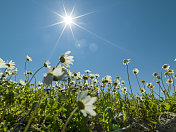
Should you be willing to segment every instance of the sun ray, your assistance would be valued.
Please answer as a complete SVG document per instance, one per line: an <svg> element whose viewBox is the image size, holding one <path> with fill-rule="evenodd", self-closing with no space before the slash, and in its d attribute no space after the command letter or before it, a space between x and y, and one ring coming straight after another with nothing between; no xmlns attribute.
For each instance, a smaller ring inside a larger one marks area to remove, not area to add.
<svg viewBox="0 0 176 132"><path fill-rule="evenodd" d="M112 42L107 40L93 32L92 32L89 30L73 22L73 24L85 31L86 31L92 35L93 35L99 39L100 39L107 43L112 45L113 46L122 50L126 51L128 50L117 45Z"/></svg>
<svg viewBox="0 0 176 132"><path fill-rule="evenodd" d="M76 43L76 40L72 29L71 25L69 25L73 38L75 43Z"/></svg>
<svg viewBox="0 0 176 132"><path fill-rule="evenodd" d="M71 17L73 13L75 8L76 2L75 2L71 12L70 15Z"/></svg>
<svg viewBox="0 0 176 132"><path fill-rule="evenodd" d="M96 12L95 11L87 13L74 17L72 18L75 19L91 14Z"/></svg>
<svg viewBox="0 0 176 132"><path fill-rule="evenodd" d="M60 14L54 11L50 11L55 14L56 14L56 15L61 17L63 18L65 17Z"/></svg>
<svg viewBox="0 0 176 132"><path fill-rule="evenodd" d="M62 22L59 22L46 26L46 28L54 26L59 25L63 23L64 23L64 21L60 21Z"/></svg>
<svg viewBox="0 0 176 132"><path fill-rule="evenodd" d="M63 0L62 1L62 5L66 16L68 16L68 15L65 8L63 1Z"/></svg>
<svg viewBox="0 0 176 132"><path fill-rule="evenodd" d="M56 44L58 42L62 35L65 30L65 28L68 26L65 24L59 36L59 39L58 37Z"/></svg>

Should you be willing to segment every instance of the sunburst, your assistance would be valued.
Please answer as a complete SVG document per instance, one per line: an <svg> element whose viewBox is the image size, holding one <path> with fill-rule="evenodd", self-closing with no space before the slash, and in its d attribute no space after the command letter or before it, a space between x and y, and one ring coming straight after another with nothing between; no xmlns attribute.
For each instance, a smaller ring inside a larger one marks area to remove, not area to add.
<svg viewBox="0 0 176 132"><path fill-rule="evenodd" d="M76 42L75 36L73 31L72 26L74 25L80 28L81 26L77 23L74 21L77 19L90 14L94 12L91 12L87 13L77 16L74 17L73 14L75 8L75 4L73 7L70 14L68 14L68 13L64 5L65 4L61 4L63 5L64 13L64 15L62 15L55 11L52 11L53 13L60 17L61 17L62 20L53 24L49 25L49 27L52 26L54 26L62 24L64 25L59 36L57 41L59 41L63 34L66 28L69 27L73 37L74 41Z"/></svg>
<svg viewBox="0 0 176 132"><path fill-rule="evenodd" d="M81 15L75 16L73 16L74 8L75 10L75 4L73 7L70 13L68 15L68 12L67 12L65 7L63 3L62 4L64 12L64 14L62 15L55 11L51 11L55 14L61 18L62 20L50 25L49 24L49 28L51 26L56 26L62 24L64 25L58 38L55 46L54 47L55 50L58 41L59 41L63 34L66 28L69 27L70 31L71 31L72 35L73 38L75 43L76 43L76 41L74 33L72 27L73 25L79 28L80 29L85 31L97 38L115 47L124 51L128 51L128 50L108 40L103 37L100 36L84 27L80 25L76 22L76 19L83 17L90 14L95 13L93 12L89 12Z"/></svg>

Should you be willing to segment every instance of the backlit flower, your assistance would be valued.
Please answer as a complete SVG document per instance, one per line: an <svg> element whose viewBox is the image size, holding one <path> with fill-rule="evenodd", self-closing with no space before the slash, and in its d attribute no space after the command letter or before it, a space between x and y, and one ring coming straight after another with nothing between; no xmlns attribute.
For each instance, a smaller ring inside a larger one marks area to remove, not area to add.
<svg viewBox="0 0 176 132"><path fill-rule="evenodd" d="M167 70L171 67L167 64L165 64L161 67L165 70Z"/></svg>
<svg viewBox="0 0 176 132"><path fill-rule="evenodd" d="M6 68L6 65L5 61L3 61L0 57L0 68Z"/></svg>
<svg viewBox="0 0 176 132"><path fill-rule="evenodd" d="M30 58L27 54L26 59L28 61L32 61L31 56Z"/></svg>
<svg viewBox="0 0 176 132"><path fill-rule="evenodd" d="M97 98L95 97L91 97L88 95L87 97L88 91L86 91L88 90L84 91L80 94L80 91L78 94L77 99L77 103L78 109L82 112L85 117L88 115L86 114L90 114L92 116L96 116L96 112L94 110L96 107L92 104L94 104Z"/></svg>
<svg viewBox="0 0 176 132"><path fill-rule="evenodd" d="M173 80L171 79L167 79L166 83L171 84L173 83Z"/></svg>
<svg viewBox="0 0 176 132"><path fill-rule="evenodd" d="M108 76L105 76L104 80L105 78L105 82L110 83L112 83L112 77L110 75L106 75Z"/></svg>
<svg viewBox="0 0 176 132"><path fill-rule="evenodd" d="M48 65L50 64L49 60L46 60L44 63L44 67L48 68L48 69L52 67Z"/></svg>
<svg viewBox="0 0 176 132"><path fill-rule="evenodd" d="M140 88L140 91L142 94L146 92L147 91L143 88Z"/></svg>
<svg viewBox="0 0 176 132"><path fill-rule="evenodd" d="M85 71L87 74L91 72L90 70L85 70Z"/></svg>
<svg viewBox="0 0 176 132"><path fill-rule="evenodd" d="M6 68L10 69L14 69L15 68L14 64L15 66L15 62L12 62L12 59L9 63L8 60L5 65L6 65Z"/></svg>
<svg viewBox="0 0 176 132"><path fill-rule="evenodd" d="M155 71L153 74L154 77L157 77L158 75Z"/></svg>
<svg viewBox="0 0 176 132"><path fill-rule="evenodd" d="M124 94L128 93L127 92L127 87L125 87L121 89L121 92Z"/></svg>
<svg viewBox="0 0 176 132"><path fill-rule="evenodd" d="M72 52L70 51L65 52L62 56L61 55L59 59L61 63L62 63L67 67L71 67L69 65L74 63L71 62L75 61L72 59L75 57L71 56L67 56Z"/></svg>
<svg viewBox="0 0 176 132"><path fill-rule="evenodd" d="M129 59L124 59L123 61L123 65L128 65L126 64L130 63L131 60Z"/></svg>
<svg viewBox="0 0 176 132"><path fill-rule="evenodd" d="M133 74L138 74L139 72L140 71L136 68L134 69L133 70Z"/></svg>

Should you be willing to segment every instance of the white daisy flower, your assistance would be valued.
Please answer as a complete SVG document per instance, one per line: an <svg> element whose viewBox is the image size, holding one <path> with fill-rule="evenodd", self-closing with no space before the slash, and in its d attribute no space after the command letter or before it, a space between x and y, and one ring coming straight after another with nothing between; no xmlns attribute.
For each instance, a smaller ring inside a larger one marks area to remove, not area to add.
<svg viewBox="0 0 176 132"><path fill-rule="evenodd" d="M91 97L88 95L87 97L88 91L86 91L88 90L84 91L80 94L80 92L78 93L77 100L78 109L80 109L80 110L86 118L87 114L90 114L92 116L96 116L96 112L94 110L96 107L92 104L94 104L97 98L98 97Z"/></svg>
<svg viewBox="0 0 176 132"><path fill-rule="evenodd" d="M14 64L15 66L15 62L12 62L12 59L9 63L8 60L5 65L6 65L6 68L10 69L14 69L15 68Z"/></svg>
<svg viewBox="0 0 176 132"><path fill-rule="evenodd" d="M87 74L91 72L90 70L85 70L85 71Z"/></svg>
<svg viewBox="0 0 176 132"><path fill-rule="evenodd" d="M71 67L69 65L74 63L71 62L75 61L72 59L75 57L71 56L67 56L72 52L70 51L65 52L62 56L61 55L59 59L61 63L62 63L67 67Z"/></svg>
<svg viewBox="0 0 176 132"><path fill-rule="evenodd" d="M91 74L89 75L90 79L94 79L95 78L95 74Z"/></svg>
<svg viewBox="0 0 176 132"><path fill-rule="evenodd" d="M136 68L134 69L133 70L133 74L138 74L139 72L140 71Z"/></svg>
<svg viewBox="0 0 176 132"><path fill-rule="evenodd" d="M176 61L176 58L173 60Z"/></svg>
<svg viewBox="0 0 176 132"><path fill-rule="evenodd" d="M124 85L125 83L126 82L122 80L121 83L121 85Z"/></svg>
<svg viewBox="0 0 176 132"><path fill-rule="evenodd" d="M104 80L105 78L105 82L110 83L112 83L112 77L110 75L106 75L108 76L105 76Z"/></svg>
<svg viewBox="0 0 176 132"><path fill-rule="evenodd" d="M121 92L124 94L128 93L127 92L127 87L125 87L121 89Z"/></svg>
<svg viewBox="0 0 176 132"><path fill-rule="evenodd" d="M30 58L27 54L26 59L28 61L32 61L31 56Z"/></svg>
<svg viewBox="0 0 176 132"><path fill-rule="evenodd" d="M173 80L171 79L167 79L166 83L171 84L173 83Z"/></svg>
<svg viewBox="0 0 176 132"><path fill-rule="evenodd" d="M14 75L12 76L17 75L18 68L17 70L17 68L14 70L12 70L12 75Z"/></svg>
<svg viewBox="0 0 176 132"><path fill-rule="evenodd" d="M126 64L130 63L131 60L129 59L124 59L123 61L123 65L128 65Z"/></svg>
<svg viewBox="0 0 176 132"><path fill-rule="evenodd" d="M43 76L43 83L48 86L51 86L53 79L53 73L52 72L48 72L49 73L45 73Z"/></svg>
<svg viewBox="0 0 176 132"><path fill-rule="evenodd" d="M146 92L147 91L143 88L140 88L140 91L142 94Z"/></svg>
<svg viewBox="0 0 176 132"><path fill-rule="evenodd" d="M21 80L20 79L19 84L25 86L26 85L25 81Z"/></svg>
<svg viewBox="0 0 176 132"><path fill-rule="evenodd" d="M63 66L60 65L56 67L53 71L53 81L55 81L62 80L60 81L65 80L66 77L68 77L68 73L66 68Z"/></svg>
<svg viewBox="0 0 176 132"><path fill-rule="evenodd" d="M99 74L95 74L95 77L98 78L99 76Z"/></svg>
<svg viewBox="0 0 176 132"><path fill-rule="evenodd" d="M120 83L119 79L115 79L113 82L113 85L118 86L116 85L120 85Z"/></svg>
<svg viewBox="0 0 176 132"><path fill-rule="evenodd" d="M64 67L60 65L58 66L52 71L52 68L49 69L48 73L44 74L44 78L43 83L47 85L51 85L52 83L52 81L56 81L60 80L63 81L67 76L68 78L68 73L66 69L64 68L66 67Z"/></svg>
<svg viewBox="0 0 176 132"><path fill-rule="evenodd" d="M44 63L44 67L48 68L49 69L52 67L48 65L50 64L49 60L46 60Z"/></svg>
<svg viewBox="0 0 176 132"><path fill-rule="evenodd" d="M7 67L5 61L3 61L0 57L0 68L6 68Z"/></svg>
<svg viewBox="0 0 176 132"><path fill-rule="evenodd" d="M161 67L165 70L167 70L171 67L167 64L165 64Z"/></svg>

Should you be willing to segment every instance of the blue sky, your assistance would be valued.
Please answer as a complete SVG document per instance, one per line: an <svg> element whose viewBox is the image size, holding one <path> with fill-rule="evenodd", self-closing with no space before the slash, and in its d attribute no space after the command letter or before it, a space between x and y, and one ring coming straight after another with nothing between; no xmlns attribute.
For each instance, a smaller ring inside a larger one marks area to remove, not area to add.
<svg viewBox="0 0 176 132"><path fill-rule="evenodd" d="M68 50L72 51L71 55L75 56L75 61L73 66L71 66L71 71L79 71L84 74L84 70L89 69L94 73L99 73L103 77L106 75L110 75L114 78L118 76L127 81L126 68L121 61L126 58L130 58L131 62L129 65L133 88L138 91L137 83L132 73L132 68L137 68L140 70L139 75L140 80L144 79L148 82L151 82L153 78L151 73L155 72L159 73L163 64L171 64L171 69L175 69L175 62L173 61L176 57L175 55L176 45L176 1L174 0L108 0L91 0L87 1L83 0L64 0L64 4L67 11L70 12L76 1L75 11L73 15L78 16L89 12L93 12L92 14L76 19L76 23L80 25L93 33L92 34L81 29L75 26L72 26L76 41L75 42L69 29L67 27L59 41L57 41L63 27L63 25L60 25L47 28L47 26L60 21L60 18L55 14L52 11L58 12L60 15L64 13L61 0L9 0L0 0L0 48L1 49L0 56L3 60L14 60L19 71L19 75L18 79L24 78L24 63L27 54L34 60L27 65L29 71L34 71L43 65L44 60L49 59L53 67L58 61L59 56ZM42 80L43 73L47 71L45 69L37 74L38 80Z"/></svg>

